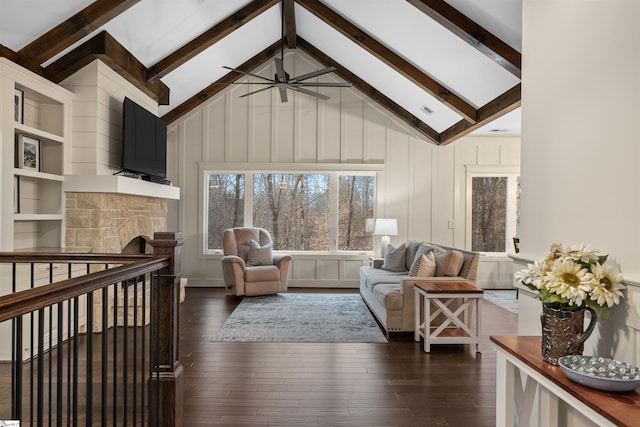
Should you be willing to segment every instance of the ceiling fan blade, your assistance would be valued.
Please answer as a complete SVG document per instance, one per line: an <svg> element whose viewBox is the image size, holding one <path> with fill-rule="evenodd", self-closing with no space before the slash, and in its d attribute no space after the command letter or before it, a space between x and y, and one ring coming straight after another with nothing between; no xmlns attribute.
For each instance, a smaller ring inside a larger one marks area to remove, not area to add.
<svg viewBox="0 0 640 427"><path fill-rule="evenodd" d="M232 68L227 66L223 66L223 68L236 72L247 75L262 79L267 81L271 83L273 83L272 79L271 79L261 76L248 72L241 70Z"/></svg>
<svg viewBox="0 0 640 427"><path fill-rule="evenodd" d="M352 87L351 83L346 83L338 82L334 83L328 82L295 82L290 84L293 86L298 87Z"/></svg>
<svg viewBox="0 0 640 427"><path fill-rule="evenodd" d="M330 98L330 97L319 93L304 89L304 88L299 87L295 86L291 86L290 88L295 91L309 95L325 100L331 99Z"/></svg>
<svg viewBox="0 0 640 427"><path fill-rule="evenodd" d="M286 82L286 74L284 69L283 60L280 58L275 58L276 71L276 75L279 82Z"/></svg>
<svg viewBox="0 0 640 427"><path fill-rule="evenodd" d="M243 95L240 95L239 98L245 97L261 92L269 89L275 87L275 85L271 85L264 88L254 91L248 93Z"/></svg>
<svg viewBox="0 0 640 427"><path fill-rule="evenodd" d="M268 82L213 82L213 84L221 84L228 85L232 84L239 85L272 85L275 83L272 81Z"/></svg>
<svg viewBox="0 0 640 427"><path fill-rule="evenodd" d="M286 87L284 86L280 86L278 87L280 92L281 102L287 102L288 100L286 89Z"/></svg>
<svg viewBox="0 0 640 427"><path fill-rule="evenodd" d="M325 74L335 71L337 69L334 67L330 67L319 70L318 70L299 76L290 79L290 82L298 82Z"/></svg>

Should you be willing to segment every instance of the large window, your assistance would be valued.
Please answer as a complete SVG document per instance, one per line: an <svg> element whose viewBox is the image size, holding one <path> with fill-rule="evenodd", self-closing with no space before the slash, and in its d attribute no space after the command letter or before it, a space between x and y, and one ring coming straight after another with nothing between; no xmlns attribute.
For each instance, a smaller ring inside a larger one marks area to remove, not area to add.
<svg viewBox="0 0 640 427"><path fill-rule="evenodd" d="M206 251L210 253L220 252L222 245L222 233L227 228L239 226L253 226L265 228L271 233L275 250L328 252L347 251L373 251L373 240L371 232L366 229L367 219L374 218L375 194L375 172L348 173L344 172L300 173L270 172L245 172L229 173L205 172L205 180L208 186L206 205Z"/></svg>
<svg viewBox="0 0 640 427"><path fill-rule="evenodd" d="M329 176L325 174L280 174L263 173L254 175L253 206L253 225L267 229L270 233L274 242L274 248L285 250L312 250L325 251L329 250Z"/></svg>
<svg viewBox="0 0 640 427"><path fill-rule="evenodd" d="M513 237L517 237L518 229L518 196L519 176L515 173L510 173L508 168L490 168L493 170L487 170L480 168L468 168L467 173L467 231L468 245L471 250L482 252L504 252L512 249Z"/></svg>
<svg viewBox="0 0 640 427"><path fill-rule="evenodd" d="M372 249L372 245L371 232L366 230L366 224L367 218L373 218L374 214L374 198L375 190L374 185L375 181L373 176L339 176L339 195L338 218L339 223L338 232L338 246L340 250L368 250Z"/></svg>
<svg viewBox="0 0 640 427"><path fill-rule="evenodd" d="M240 226L244 223L244 174L209 174L207 179L208 187L208 200L209 200L207 216L208 216L208 232L207 247L211 249L222 247L222 234L225 229Z"/></svg>

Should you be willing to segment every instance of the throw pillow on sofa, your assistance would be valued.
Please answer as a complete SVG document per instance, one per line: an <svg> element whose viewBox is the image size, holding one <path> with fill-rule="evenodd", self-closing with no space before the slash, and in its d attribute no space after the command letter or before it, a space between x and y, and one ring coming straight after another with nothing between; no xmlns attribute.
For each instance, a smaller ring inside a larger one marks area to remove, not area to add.
<svg viewBox="0 0 640 427"><path fill-rule="evenodd" d="M405 261L405 270L410 270L414 262L421 257L417 254L424 249L425 245L421 242L413 240L410 240L405 243L406 250Z"/></svg>
<svg viewBox="0 0 640 427"><path fill-rule="evenodd" d="M410 277L431 277L435 276L436 270L436 263L433 251L429 251L427 254L419 254L419 258L414 264L409 274ZM416 267L414 272L414 266Z"/></svg>
<svg viewBox="0 0 640 427"><path fill-rule="evenodd" d="M422 255L426 255L433 251L433 247L422 243L420 243L417 248L414 255L414 259L412 259L409 269L409 276L416 277L417 273L422 257ZM407 256L410 254L409 247L407 247Z"/></svg>
<svg viewBox="0 0 640 427"><path fill-rule="evenodd" d="M439 252L435 253L436 269L436 276L448 276L453 277L458 275L462 267L464 261L464 257L462 253L458 251L452 250L451 251Z"/></svg>
<svg viewBox="0 0 640 427"><path fill-rule="evenodd" d="M405 264L405 254L406 250L405 243L396 248L389 244L386 251L381 269L395 272L399 272L406 271Z"/></svg>

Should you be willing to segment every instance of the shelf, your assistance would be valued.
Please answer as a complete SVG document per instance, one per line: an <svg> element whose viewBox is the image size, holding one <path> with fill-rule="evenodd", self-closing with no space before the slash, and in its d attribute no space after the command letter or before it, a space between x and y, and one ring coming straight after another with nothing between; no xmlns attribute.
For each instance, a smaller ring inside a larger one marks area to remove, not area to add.
<svg viewBox="0 0 640 427"><path fill-rule="evenodd" d="M60 182L64 181L64 176L62 175L34 171L26 169L14 168L14 175L19 176L23 176L37 179L41 179L55 181L60 181Z"/></svg>
<svg viewBox="0 0 640 427"><path fill-rule="evenodd" d="M40 140L45 139L54 142L60 143L64 143L64 139L63 137L46 131L23 124L22 123L14 122L15 134L25 134L32 137Z"/></svg>
<svg viewBox="0 0 640 427"><path fill-rule="evenodd" d="M180 200L180 188L169 185L160 184L128 177L113 175L67 175L64 180L63 189L66 192L88 192L109 193L145 196L176 200Z"/></svg>
<svg viewBox="0 0 640 427"><path fill-rule="evenodd" d="M14 221L61 221L65 218L63 214L25 214L19 213L14 215Z"/></svg>

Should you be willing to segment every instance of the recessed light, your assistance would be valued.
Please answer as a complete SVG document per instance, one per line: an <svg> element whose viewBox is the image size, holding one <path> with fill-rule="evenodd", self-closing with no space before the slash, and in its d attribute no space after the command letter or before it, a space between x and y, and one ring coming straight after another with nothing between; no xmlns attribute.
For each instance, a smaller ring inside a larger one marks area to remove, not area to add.
<svg viewBox="0 0 640 427"><path fill-rule="evenodd" d="M490 132L495 133L503 133L508 131L508 129L494 128L495 129L490 129Z"/></svg>

